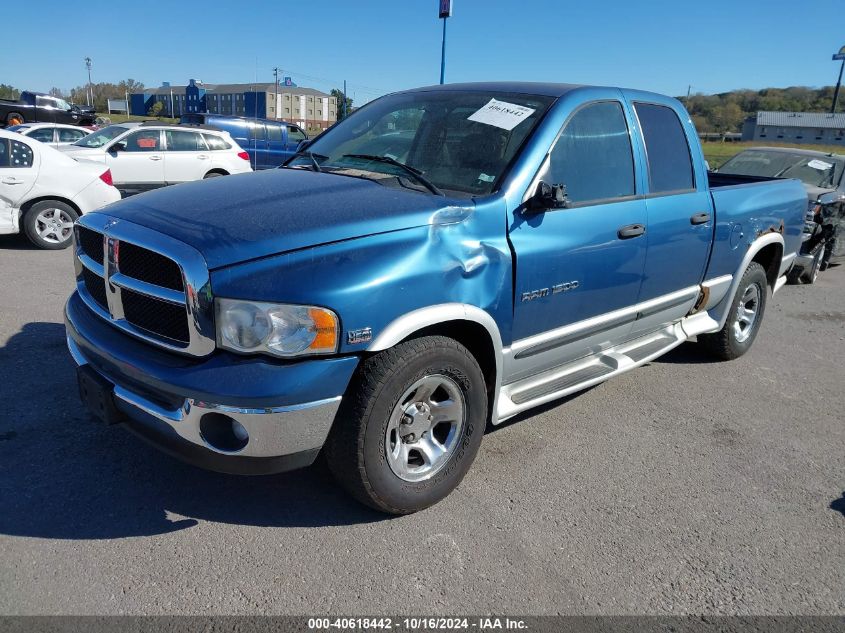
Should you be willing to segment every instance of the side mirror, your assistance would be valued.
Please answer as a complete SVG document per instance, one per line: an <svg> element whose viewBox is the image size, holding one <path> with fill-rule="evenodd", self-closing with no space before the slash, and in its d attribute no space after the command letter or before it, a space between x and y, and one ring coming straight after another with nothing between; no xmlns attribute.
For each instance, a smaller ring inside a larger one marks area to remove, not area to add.
<svg viewBox="0 0 845 633"><path fill-rule="evenodd" d="M112 145L109 149L110 154L111 153L115 153L126 150L126 146L125 143L121 142L117 142Z"/></svg>
<svg viewBox="0 0 845 633"><path fill-rule="evenodd" d="M818 201L822 206L832 205L835 204L845 202L845 194L838 192L829 192L819 196Z"/></svg>
<svg viewBox="0 0 845 633"><path fill-rule="evenodd" d="M528 200L528 209L537 212L541 212L546 210L567 208L569 204L565 185L561 184L550 184L544 181L540 181L534 195Z"/></svg>
<svg viewBox="0 0 845 633"><path fill-rule="evenodd" d="M305 139L301 141L300 141L297 147L297 152L301 152L305 150L305 149L313 143L312 139Z"/></svg>

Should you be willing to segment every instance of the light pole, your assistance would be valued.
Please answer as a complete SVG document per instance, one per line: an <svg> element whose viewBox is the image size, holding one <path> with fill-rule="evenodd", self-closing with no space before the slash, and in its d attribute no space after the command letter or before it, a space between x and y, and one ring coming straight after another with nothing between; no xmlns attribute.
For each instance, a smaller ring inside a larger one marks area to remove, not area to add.
<svg viewBox="0 0 845 633"><path fill-rule="evenodd" d="M443 21L443 33L442 40L441 61L440 84L444 84L445 82L446 47L446 22L448 17L451 17L452 13L452 0L440 0L439 16Z"/></svg>
<svg viewBox="0 0 845 633"><path fill-rule="evenodd" d="M843 70L845 70L845 46L843 46L838 53L832 56L832 60L836 61L841 60L842 62L840 69L838 80L835 90L831 112L831 114L835 114L836 109L843 76Z"/></svg>
<svg viewBox="0 0 845 633"><path fill-rule="evenodd" d="M92 61L90 57L85 57L84 60L87 68L88 78L88 88L86 92L87 96L87 105L91 106L93 99L93 94L91 78L91 71Z"/></svg>
<svg viewBox="0 0 845 633"><path fill-rule="evenodd" d="M278 113L279 107L279 99L278 95L279 91L279 81L278 77L279 69L278 67L274 67L273 69L275 81L274 106L274 119L277 120L279 119Z"/></svg>

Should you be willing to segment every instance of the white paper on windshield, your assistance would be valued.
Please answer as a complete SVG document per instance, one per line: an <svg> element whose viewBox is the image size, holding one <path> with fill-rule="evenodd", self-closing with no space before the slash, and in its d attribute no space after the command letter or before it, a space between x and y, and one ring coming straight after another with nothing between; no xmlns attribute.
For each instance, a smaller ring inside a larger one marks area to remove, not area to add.
<svg viewBox="0 0 845 633"><path fill-rule="evenodd" d="M807 163L810 168L821 171L825 171L830 169L834 166L832 164L821 160L815 159Z"/></svg>
<svg viewBox="0 0 845 633"><path fill-rule="evenodd" d="M494 99L491 99L487 104L468 117L469 120L494 126L508 131L512 130L523 121L527 119L536 110L534 109Z"/></svg>

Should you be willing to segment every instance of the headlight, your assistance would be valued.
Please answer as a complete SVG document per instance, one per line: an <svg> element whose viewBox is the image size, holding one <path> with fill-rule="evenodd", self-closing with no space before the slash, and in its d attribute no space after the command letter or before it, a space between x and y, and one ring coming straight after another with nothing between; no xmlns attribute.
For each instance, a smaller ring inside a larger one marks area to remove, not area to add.
<svg viewBox="0 0 845 633"><path fill-rule="evenodd" d="M283 357L333 353L337 350L338 332L338 320L336 315L328 309L312 306L290 305L216 298L216 316L218 344L224 348L243 353L266 353Z"/></svg>

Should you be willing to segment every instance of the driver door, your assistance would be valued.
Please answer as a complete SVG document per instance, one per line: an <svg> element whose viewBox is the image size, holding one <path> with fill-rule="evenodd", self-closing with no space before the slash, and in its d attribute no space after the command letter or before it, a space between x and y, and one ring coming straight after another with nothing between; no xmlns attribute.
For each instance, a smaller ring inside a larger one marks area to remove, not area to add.
<svg viewBox="0 0 845 633"><path fill-rule="evenodd" d="M140 129L129 134L112 144L106 152L106 163L111 170L115 186L119 189L124 197L163 186L165 182L165 163L162 148L162 131L155 129Z"/></svg>

